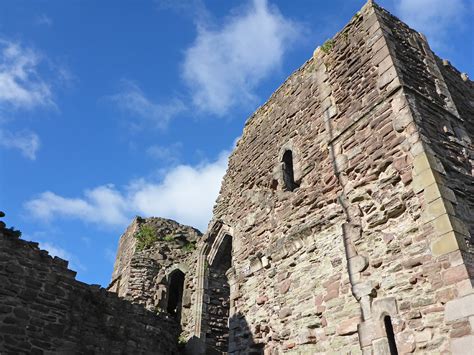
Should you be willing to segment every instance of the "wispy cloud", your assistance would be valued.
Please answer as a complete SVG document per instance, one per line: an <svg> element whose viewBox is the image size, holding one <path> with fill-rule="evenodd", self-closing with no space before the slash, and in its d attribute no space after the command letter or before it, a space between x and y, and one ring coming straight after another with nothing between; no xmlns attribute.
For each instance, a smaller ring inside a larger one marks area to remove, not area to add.
<svg viewBox="0 0 474 355"><path fill-rule="evenodd" d="M176 98L166 103L156 103L148 97L145 94L137 84L131 81L123 80L120 92L108 98L113 102L122 110L126 113L132 116L132 125L138 128L151 125L161 129L165 128L172 119L177 115L185 111L186 107L182 101Z"/></svg>
<svg viewBox="0 0 474 355"><path fill-rule="evenodd" d="M180 151L182 147L182 142L177 142L167 146L157 145L153 145L149 147L146 152L151 157L157 160L167 163L174 164L179 161Z"/></svg>
<svg viewBox="0 0 474 355"><path fill-rule="evenodd" d="M33 132L25 130L17 132L11 132L7 130L0 128L0 146L8 149L12 149L19 150L23 156L29 159L34 160L36 159L36 153L40 146L40 140L37 134Z"/></svg>
<svg viewBox="0 0 474 355"><path fill-rule="evenodd" d="M0 147L8 149L18 150L25 157L35 161L37 152L40 147L40 140L37 134L28 129L18 130L7 129L7 122L17 120L20 113L26 110L32 110L40 107L57 108L53 98L51 81L44 78L44 72L59 72L58 82L65 82L68 71L60 67L56 67L46 58L37 51L20 43L0 38Z"/></svg>
<svg viewBox="0 0 474 355"><path fill-rule="evenodd" d="M232 106L253 103L256 99L255 90L258 84L271 73L280 67L284 55L300 32L300 26L295 22L284 17L275 6L270 6L266 0L253 0L250 5L240 11L234 11L232 16L228 17L223 25L219 27L212 27L210 23L201 20L197 25L198 34L192 46L186 50L183 68L183 78L190 88L194 105L200 110L222 116L226 114Z"/></svg>
<svg viewBox="0 0 474 355"><path fill-rule="evenodd" d="M85 191L84 196L77 198L64 197L49 191L43 193L25 204L26 209L32 217L46 221L56 218L63 217L73 218L102 225L123 227L129 223L131 217L135 214L146 216L158 216L175 219L183 223L192 225L204 231L212 215L212 208L219 191L222 178L227 166L228 150L221 153L216 160L209 162L204 161L196 166L184 165L178 165L168 170L161 181L152 181L144 179L134 180L122 191L111 185L101 186Z"/></svg>
<svg viewBox="0 0 474 355"><path fill-rule="evenodd" d="M186 16L196 23L207 22L211 17L211 16L205 5L203 0L187 0L183 1L169 0L154 0L158 10L167 10L171 9L178 13Z"/></svg>
<svg viewBox="0 0 474 355"><path fill-rule="evenodd" d="M466 19L467 10L468 4L463 0L399 0L395 2L396 11L400 18L412 27L426 35L432 44L436 47L445 46L451 28L462 26Z"/></svg>
<svg viewBox="0 0 474 355"><path fill-rule="evenodd" d="M0 112L6 109L17 108L30 109L37 106L48 105L54 105L52 97L51 87L41 76L39 72L38 67L41 61L41 57L37 52L30 48L23 47L18 43L0 39Z"/></svg>
<svg viewBox="0 0 474 355"><path fill-rule="evenodd" d="M35 20L35 23L38 25L44 25L49 27L52 26L53 22L51 18L45 14L44 13L39 15L38 15Z"/></svg>

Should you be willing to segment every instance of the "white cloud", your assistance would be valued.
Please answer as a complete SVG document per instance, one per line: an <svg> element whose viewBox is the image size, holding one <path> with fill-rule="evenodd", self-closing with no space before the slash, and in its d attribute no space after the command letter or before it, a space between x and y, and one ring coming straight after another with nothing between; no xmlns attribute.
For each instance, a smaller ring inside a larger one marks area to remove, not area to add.
<svg viewBox="0 0 474 355"><path fill-rule="evenodd" d="M466 13L466 6L463 0L400 0L396 2L396 10L401 19L417 30L425 34L428 38L436 46L440 46L445 39L451 26L458 26L464 21L464 17Z"/></svg>
<svg viewBox="0 0 474 355"><path fill-rule="evenodd" d="M41 74L45 73L43 69L42 64L46 63L46 67L50 69L54 66L51 62L41 56L38 52L31 48L26 47L17 42L6 40L0 37L0 147L19 150L24 157L32 160L36 159L36 153L40 146L40 140L37 134L28 130L22 130L13 132L6 129L6 123L17 118L17 111L26 110L31 110L38 107L56 107L54 102L50 83L45 80ZM63 81L67 71L61 68L57 68Z"/></svg>
<svg viewBox="0 0 474 355"><path fill-rule="evenodd" d="M144 216L156 216L174 219L181 223L187 224L205 230L212 215L212 208L218 194L223 176L227 166L228 151L220 154L217 160L210 162L204 162L196 166L180 165L172 168L166 173L161 181L149 181L142 179L134 181L122 191L111 185L100 186L85 192L83 197L77 198L66 198L49 191L41 194L36 198L27 202L25 207L33 217L46 221L53 218L62 217L76 218L84 221L105 225L122 227L128 224L135 213Z"/></svg>
<svg viewBox="0 0 474 355"><path fill-rule="evenodd" d="M296 23L284 18L276 8L268 5L266 0L253 0L251 6L227 19L226 23L219 29L210 29L207 23L198 23L198 34L192 46L186 51L183 69L183 75L184 79L191 89L195 106L201 110L223 116L236 104L252 103L256 100L255 89L260 82L281 65L283 56L299 33L300 29Z"/></svg>
<svg viewBox="0 0 474 355"><path fill-rule="evenodd" d="M179 222L195 226L204 232L212 215L212 209L220 188L222 178L226 170L227 164L228 152L223 152L215 162L201 164L196 167L181 165L174 168L168 172L161 183L157 184L144 181L137 181L131 187L131 193L129 197L132 206L140 213L147 216L160 216L174 219Z"/></svg>
<svg viewBox="0 0 474 355"><path fill-rule="evenodd" d="M103 185L90 190L86 190L83 198L65 198L52 192L48 191L42 193L36 198L27 202L25 206L35 217L45 220L49 220L56 216L72 217L81 219L85 221L111 225L120 224L125 224L128 220L124 212L126 208L126 202L122 195L117 191L113 185Z"/></svg>
<svg viewBox="0 0 474 355"><path fill-rule="evenodd" d="M74 270L79 271L86 271L86 267L81 263L77 257L69 252L53 243L49 242L38 241L40 248L48 251L51 256L56 256L69 262L69 267Z"/></svg>
<svg viewBox="0 0 474 355"><path fill-rule="evenodd" d="M50 86L43 80L39 74L38 68L41 58L38 53L31 49L23 47L18 43L0 39L0 110L4 110L7 108L23 108L30 109L37 106L44 105L54 105Z"/></svg>
<svg viewBox="0 0 474 355"><path fill-rule="evenodd" d="M172 118L181 113L187 108L181 100L174 98L170 102L161 104L155 103L147 97L137 84L125 80L122 82L123 87L120 93L108 97L121 109L141 120L132 122L135 126L140 127L144 125L149 125L150 123L157 127L162 129L166 127Z"/></svg>
<svg viewBox="0 0 474 355"><path fill-rule="evenodd" d="M34 160L36 159L36 153L40 146L40 140L37 134L26 130L17 132L14 133L0 128L0 146L9 149L15 149L20 151L22 155L29 159Z"/></svg>
<svg viewBox="0 0 474 355"><path fill-rule="evenodd" d="M149 156L155 159L169 163L174 163L178 162L181 148L183 143L177 142L167 146L155 145L150 146L146 151Z"/></svg>

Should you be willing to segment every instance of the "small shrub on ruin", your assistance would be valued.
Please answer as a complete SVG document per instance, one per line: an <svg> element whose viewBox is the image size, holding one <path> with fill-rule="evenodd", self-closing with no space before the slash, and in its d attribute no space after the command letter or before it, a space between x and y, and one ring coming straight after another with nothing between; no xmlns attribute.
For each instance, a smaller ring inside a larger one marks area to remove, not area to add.
<svg viewBox="0 0 474 355"><path fill-rule="evenodd" d="M186 252L191 252L195 250L196 248L195 242L187 242L183 247L182 249Z"/></svg>
<svg viewBox="0 0 474 355"><path fill-rule="evenodd" d="M143 225L140 229L140 230L135 236L136 240L137 238L136 250L141 251L147 249L148 249L157 241L157 237L155 232L152 227L145 225Z"/></svg>
<svg viewBox="0 0 474 355"><path fill-rule="evenodd" d="M334 45L334 40L328 40L321 46L321 50L325 53L327 54L328 53L333 49Z"/></svg>

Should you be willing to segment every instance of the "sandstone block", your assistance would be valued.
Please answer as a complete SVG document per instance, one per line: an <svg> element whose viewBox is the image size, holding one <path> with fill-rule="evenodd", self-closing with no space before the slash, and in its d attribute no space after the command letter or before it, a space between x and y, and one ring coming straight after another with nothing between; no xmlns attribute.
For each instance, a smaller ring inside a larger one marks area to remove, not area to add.
<svg viewBox="0 0 474 355"><path fill-rule="evenodd" d="M352 272L356 273L364 271L367 268L368 264L367 258L361 255L357 255L349 260L349 266Z"/></svg>
<svg viewBox="0 0 474 355"><path fill-rule="evenodd" d="M426 202L426 208L423 215L423 220L425 223L431 221L440 216L444 214L448 214L453 215L454 213L454 208L450 202L442 198L438 198L438 199L430 201L431 202Z"/></svg>
<svg viewBox="0 0 474 355"><path fill-rule="evenodd" d="M412 353L415 349L416 346L415 341L415 337L411 331L404 331L404 332L397 334L396 338L397 348L399 352L399 353L403 354L408 353Z"/></svg>
<svg viewBox="0 0 474 355"><path fill-rule="evenodd" d="M410 110L407 108L402 109L399 113L395 115L392 121L392 126L395 131L399 133L403 132L409 125L413 120Z"/></svg>
<svg viewBox="0 0 474 355"><path fill-rule="evenodd" d="M357 316L342 321L337 327L335 332L339 335L350 335L356 333L358 328L358 324L360 323L361 319L359 316Z"/></svg>
<svg viewBox="0 0 474 355"><path fill-rule="evenodd" d="M283 307L279 312L279 318L282 319L287 317L291 315L292 313L292 309L289 307Z"/></svg>
<svg viewBox="0 0 474 355"><path fill-rule="evenodd" d="M437 183L442 183L441 179L438 172L434 171L431 169L427 169L418 174L413 175L413 188L415 193L421 192L423 190L429 186L434 184Z"/></svg>
<svg viewBox="0 0 474 355"><path fill-rule="evenodd" d="M387 298L375 299L372 305L372 309L373 317L375 317L375 319L381 319L381 318L383 314L387 314L393 317L395 315L398 313L397 303L395 297L385 297Z"/></svg>
<svg viewBox="0 0 474 355"><path fill-rule="evenodd" d="M261 295L263 296L258 296L256 300L257 305L261 305L266 303L268 301L268 297L265 295Z"/></svg>
<svg viewBox="0 0 474 355"><path fill-rule="evenodd" d="M470 349L474 349L474 335L471 335L455 339L451 339L451 350L453 355L465 355L469 353Z"/></svg>
<svg viewBox="0 0 474 355"><path fill-rule="evenodd" d="M474 294L470 294L463 297L452 300L446 303L445 314L445 321L448 322L457 320L462 318L469 317L474 315Z"/></svg>
<svg viewBox="0 0 474 355"><path fill-rule="evenodd" d="M282 294L283 294L287 293L290 288L291 282L291 280L287 279L286 279L278 285L279 292Z"/></svg>
<svg viewBox="0 0 474 355"><path fill-rule="evenodd" d="M439 256L447 254L454 251L459 250L459 247L456 236L456 232L450 231L437 239L431 243L431 251L434 256Z"/></svg>
<svg viewBox="0 0 474 355"><path fill-rule="evenodd" d="M470 279L466 268L464 264L463 264L456 266L449 269L444 272L443 271L442 277L445 284L448 285L453 284L466 279Z"/></svg>
<svg viewBox="0 0 474 355"><path fill-rule="evenodd" d="M385 355L390 354L390 350L387 338L376 339L372 344L373 348L373 355Z"/></svg>
<svg viewBox="0 0 474 355"><path fill-rule="evenodd" d="M368 320L358 324L358 329L359 341L362 348L366 347L371 345L373 340L376 339L376 327L373 321L369 320Z"/></svg>
<svg viewBox="0 0 474 355"><path fill-rule="evenodd" d="M395 69L393 66L391 67L380 75L377 81L377 85L379 89L382 89L383 88L393 81L397 76L397 74Z"/></svg>
<svg viewBox="0 0 474 355"><path fill-rule="evenodd" d="M432 335L433 335L431 330L427 328L424 329L424 330L417 332L415 332L415 341L418 343L424 343L429 341L432 339Z"/></svg>

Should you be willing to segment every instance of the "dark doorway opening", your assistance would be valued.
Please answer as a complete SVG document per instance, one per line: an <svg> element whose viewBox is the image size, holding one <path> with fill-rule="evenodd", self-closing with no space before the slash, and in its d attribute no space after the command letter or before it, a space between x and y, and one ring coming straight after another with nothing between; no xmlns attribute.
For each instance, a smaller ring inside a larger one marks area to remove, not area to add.
<svg viewBox="0 0 474 355"><path fill-rule="evenodd" d="M185 275L181 270L174 270L169 276L169 291L167 308L167 312L178 319L181 319L182 301L183 294Z"/></svg>
<svg viewBox="0 0 474 355"><path fill-rule="evenodd" d="M393 355L398 355L398 351L396 345L395 337L391 320L391 317L387 315L387 316L384 317L384 324L387 337L389 346L390 354Z"/></svg>
<svg viewBox="0 0 474 355"><path fill-rule="evenodd" d="M229 282L226 273L232 266L232 236L226 235L223 240L209 269L208 288L209 295L208 314L208 328L206 336L206 354L222 354L228 352L229 342L229 330L230 290Z"/></svg>
<svg viewBox="0 0 474 355"><path fill-rule="evenodd" d="M293 154L291 150L286 150L283 155L282 161L283 165L283 174L284 188L289 191L293 191L297 186L297 185L294 179L293 155Z"/></svg>

